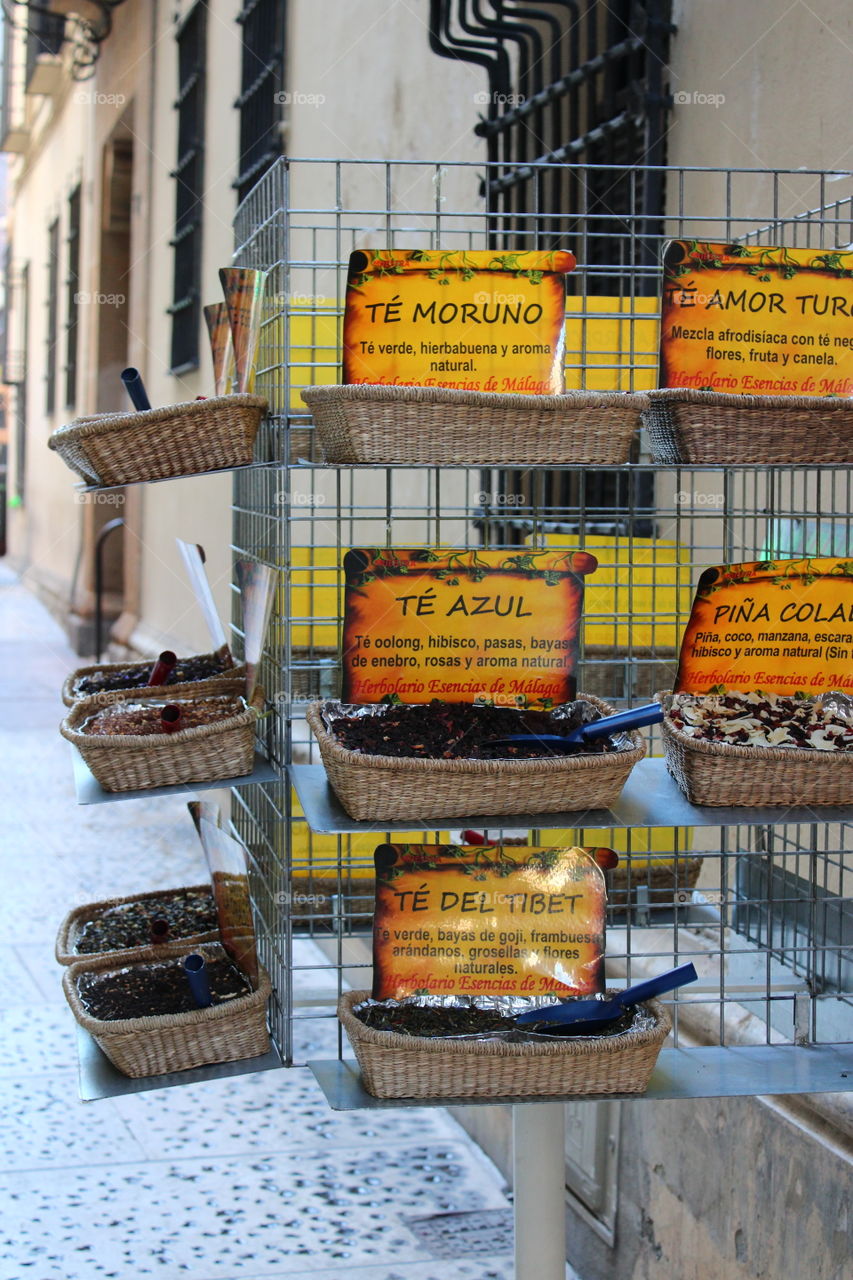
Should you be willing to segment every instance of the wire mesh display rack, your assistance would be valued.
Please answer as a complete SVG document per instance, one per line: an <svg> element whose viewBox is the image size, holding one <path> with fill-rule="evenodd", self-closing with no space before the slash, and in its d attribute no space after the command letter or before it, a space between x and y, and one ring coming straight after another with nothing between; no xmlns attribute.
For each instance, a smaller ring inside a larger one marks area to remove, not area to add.
<svg viewBox="0 0 853 1280"><path fill-rule="evenodd" d="M850 471L843 468L653 466L642 440L633 462L621 467L531 469L325 466L299 388L338 381L347 258L354 248L487 248L497 245L494 214L487 218L481 196L482 165L281 160L237 210L234 261L269 271L256 384L272 408L260 441L268 465L235 474L233 518L234 557L253 557L280 570L280 586L260 676L274 708L266 723L266 746L282 780L233 792L232 820L249 853L260 950L274 984L273 1032L288 1065L345 1053L334 1010L341 989L370 986L373 849L395 832L348 820L328 806L322 768L303 717L307 700L338 691L343 554L353 546L578 546L594 552L600 564L586 591L578 687L622 706L672 686L676 657L699 571L710 563L812 553L853 556ZM701 980L672 998L674 1029L667 1079L651 1095L842 1091L852 1078L853 811L694 810L663 787L661 749L655 735L636 788L644 804L612 819L525 816L488 826L489 836L613 846L621 855L608 892L607 973L631 980L692 958ZM546 244L534 204L522 236L515 213L510 247L569 247L578 256L567 299L566 386L631 390L656 386L658 275L647 250L674 236L831 249L853 242L853 201L827 199L828 175L821 173L661 169L668 205L657 226L642 221L642 254L632 210L565 210L556 242L551 210ZM439 829L412 822L417 839L458 837L458 820ZM687 1079L701 1060L705 1084Z"/></svg>

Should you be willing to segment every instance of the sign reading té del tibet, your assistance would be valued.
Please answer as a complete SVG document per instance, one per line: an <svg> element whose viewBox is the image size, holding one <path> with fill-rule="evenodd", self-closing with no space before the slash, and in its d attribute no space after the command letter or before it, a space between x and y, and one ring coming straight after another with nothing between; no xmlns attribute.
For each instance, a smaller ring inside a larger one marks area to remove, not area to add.
<svg viewBox="0 0 853 1280"><path fill-rule="evenodd" d="M673 240L665 247L661 331L660 385L735 394L853 396L853 251L729 245L693 240Z"/></svg>

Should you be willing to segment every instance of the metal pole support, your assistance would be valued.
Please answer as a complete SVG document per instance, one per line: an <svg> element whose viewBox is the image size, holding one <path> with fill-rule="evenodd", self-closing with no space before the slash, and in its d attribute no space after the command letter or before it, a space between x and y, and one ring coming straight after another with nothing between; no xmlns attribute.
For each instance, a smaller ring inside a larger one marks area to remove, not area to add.
<svg viewBox="0 0 853 1280"><path fill-rule="evenodd" d="M515 1242L515 1280L565 1280L566 1270L565 1226L565 1110L562 1103L532 1103L513 1105L513 1167Z"/></svg>
<svg viewBox="0 0 853 1280"><path fill-rule="evenodd" d="M94 635L95 661L100 662L103 644L103 581L104 577L103 554L103 547L108 536L116 529L123 526L125 522L123 518L119 517L111 520L103 525L97 536L95 547L95 585Z"/></svg>

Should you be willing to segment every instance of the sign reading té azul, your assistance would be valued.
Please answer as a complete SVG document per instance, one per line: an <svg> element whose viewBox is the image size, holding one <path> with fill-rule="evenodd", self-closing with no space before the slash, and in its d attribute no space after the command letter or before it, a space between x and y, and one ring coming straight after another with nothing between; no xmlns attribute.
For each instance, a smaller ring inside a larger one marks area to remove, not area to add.
<svg viewBox="0 0 853 1280"><path fill-rule="evenodd" d="M565 275L575 267L574 255L566 251L490 251L364 250L350 256L344 325L343 376L344 383L441 387L499 393L558 394L563 390Z"/></svg>
<svg viewBox="0 0 853 1280"><path fill-rule="evenodd" d="M504 551L388 548L352 550L344 557L345 587L342 701L349 703L371 703L388 699L421 704L437 698L452 702L482 702L546 709L576 697L575 669L583 598L583 577L598 566L595 557L583 551Z"/></svg>
<svg viewBox="0 0 853 1280"><path fill-rule="evenodd" d="M853 251L726 245L693 240L673 240L665 248L661 332L660 385L739 394L834 396L853 396Z"/></svg>

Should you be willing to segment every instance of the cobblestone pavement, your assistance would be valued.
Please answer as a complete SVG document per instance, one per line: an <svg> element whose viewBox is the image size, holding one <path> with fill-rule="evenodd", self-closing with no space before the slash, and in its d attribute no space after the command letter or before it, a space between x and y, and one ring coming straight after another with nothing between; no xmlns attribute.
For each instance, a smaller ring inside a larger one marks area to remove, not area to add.
<svg viewBox="0 0 853 1280"><path fill-rule="evenodd" d="M79 807L75 801L69 748L56 731L62 712L58 690L75 659L58 627L39 603L0 564L0 753L3 802L1 945L6 985L0 1020L0 1090L3 1096L0 1253L0 1280L79 1280L157 1276L167 1280L253 1280L281 1276L333 1280L345 1274L359 1280L509 1280L512 1274L511 1239L505 1220L509 1205L500 1173L442 1109L340 1114L331 1111L307 1069L270 1071L85 1103L78 1100L74 1023L63 997L53 947L57 926L69 907L109 896L200 882L207 870L182 798ZM497 1210L496 1247L483 1255L480 1232L467 1253L462 1232L456 1258L425 1242L416 1220L435 1213Z"/></svg>

